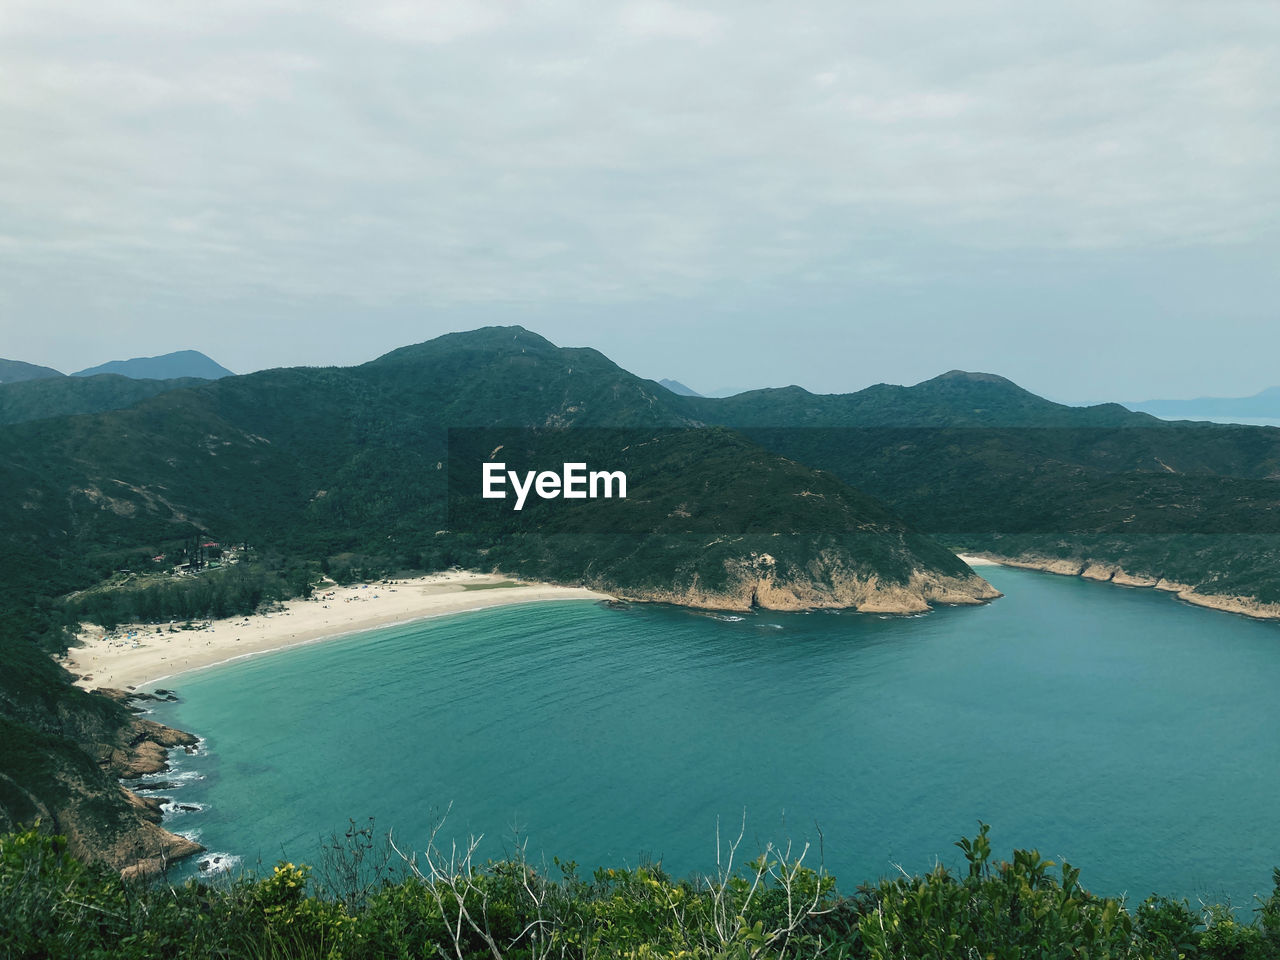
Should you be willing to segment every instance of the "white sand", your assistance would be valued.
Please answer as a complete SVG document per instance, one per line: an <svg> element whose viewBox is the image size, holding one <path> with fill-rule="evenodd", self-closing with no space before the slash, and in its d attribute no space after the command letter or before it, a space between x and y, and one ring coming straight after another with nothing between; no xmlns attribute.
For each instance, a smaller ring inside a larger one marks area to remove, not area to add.
<svg viewBox="0 0 1280 960"><path fill-rule="evenodd" d="M81 646L72 647L61 663L76 676L80 687L137 688L153 685L176 674L289 647L424 618L517 603L575 599L605 600L609 596L586 589L522 582L517 585L476 590L469 587L511 582L511 577L467 572L449 572L415 579L318 589L314 599L287 601L280 612L202 622L199 629L182 630L182 624L121 627L108 636L101 627L85 625L80 632Z"/></svg>
<svg viewBox="0 0 1280 960"><path fill-rule="evenodd" d="M971 567L986 566L996 566L1000 565L998 561L983 557L961 553L956 556Z"/></svg>

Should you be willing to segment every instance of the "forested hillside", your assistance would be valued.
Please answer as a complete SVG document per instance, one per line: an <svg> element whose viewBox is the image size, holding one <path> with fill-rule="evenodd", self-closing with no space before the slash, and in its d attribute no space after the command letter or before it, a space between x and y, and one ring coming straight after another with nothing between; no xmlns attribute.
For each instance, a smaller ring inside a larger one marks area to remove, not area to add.
<svg viewBox="0 0 1280 960"><path fill-rule="evenodd" d="M842 606L869 610L924 611L931 602L975 603L997 594L953 555L839 479L768 451L726 428L701 429L665 389L627 373L592 349L561 349L522 328L497 328L439 338L352 368L275 370L163 391L126 409L16 423L0 429L0 576L10 589L0 613L0 648L16 669L6 674L2 708L19 741L41 746L0 755L0 769L16 786L0 801L11 824L45 809L83 855L103 852L95 824L107 822L123 838L150 816L110 781L130 759L115 749L122 742L171 738L173 734L142 730L124 707L72 690L47 658L67 643L66 627L84 616L106 621L240 614L275 599L306 592L323 571L340 578L462 565L596 587L620 596L720 608ZM498 429L515 432L504 455L539 469L586 457L603 468L626 470L634 486L625 501L539 504L526 511L476 509L481 461L497 452L481 448L467 475L445 467L462 461L449 447L451 428L457 436ZM73 777L56 775L50 764L79 759L78 746L93 760ZM107 859L119 866L138 855L123 841ZM208 570L206 544L236 560ZM75 803L99 813L75 820Z"/></svg>
<svg viewBox="0 0 1280 960"><path fill-rule="evenodd" d="M721 400L679 395L624 371L594 349L562 349L520 327L454 334L405 348L358 367L282 369L188 385L100 377L74 381L74 403L101 389L99 403L129 407L0 426L0 578L8 589L0 606L1 714L9 732L0 751L0 827L47 814L80 853L121 865L181 845L156 827L157 814L117 788L113 780L149 745L177 742L178 733L147 728L122 703L78 692L48 657L68 643L67 627L85 617L105 623L227 615L307 592L322 574L344 579L459 565L600 588L618 596L731 609L840 606L879 611L921 611L931 603L978 603L997 594L939 542L1093 577L1171 589L1198 601L1268 614L1280 595L1276 545L1280 430L1161 422L1112 404L1074 409L1039 398L998 376L953 372L909 388L882 385L844 396L815 396L797 388L759 391ZM530 502L525 510L479 496L482 464L500 460L524 471L588 460L593 468L625 471L631 485L625 500ZM67 378L4 387L57 397Z"/></svg>
<svg viewBox="0 0 1280 960"><path fill-rule="evenodd" d="M206 382L195 378L171 380L140 380L112 374L104 374L86 378L72 377L41 378L0 383L0 425L79 414L96 413L127 408L143 400L167 391Z"/></svg>

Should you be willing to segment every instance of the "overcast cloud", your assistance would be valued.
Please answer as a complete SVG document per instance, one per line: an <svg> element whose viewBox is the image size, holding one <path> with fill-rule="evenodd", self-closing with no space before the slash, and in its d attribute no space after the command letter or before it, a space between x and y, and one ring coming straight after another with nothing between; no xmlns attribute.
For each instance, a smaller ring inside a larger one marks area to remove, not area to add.
<svg viewBox="0 0 1280 960"><path fill-rule="evenodd" d="M877 381L912 382L957 366L999 372L1062 400L1249 393L1280 382L1280 6L1272 2L904 2L803 0L792 4L485 0L345 3L2 0L0 33L0 355L73 369L109 359L193 347L238 371L299 363L353 363L448 330L520 322L566 345L594 345L637 374L676 377L699 389L797 383L821 391L853 390Z"/></svg>

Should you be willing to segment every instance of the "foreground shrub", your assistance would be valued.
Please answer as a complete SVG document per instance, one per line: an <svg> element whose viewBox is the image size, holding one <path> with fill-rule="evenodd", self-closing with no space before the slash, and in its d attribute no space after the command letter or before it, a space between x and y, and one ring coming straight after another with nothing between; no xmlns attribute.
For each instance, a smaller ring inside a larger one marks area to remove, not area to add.
<svg viewBox="0 0 1280 960"><path fill-rule="evenodd" d="M924 877L906 877L883 883L876 891L876 904L858 923L863 944L870 957L916 958L981 957L993 960L1020 960L1024 957L1055 958L1089 957L1104 958L1147 956L1135 939L1133 920L1118 900L1094 897L1079 886L1079 870L1064 863L1057 878L1050 871L1056 865L1033 851L1014 850L1013 861L991 866L987 824L983 824L977 837L958 841L968 863L968 875L957 879L941 864Z"/></svg>
<svg viewBox="0 0 1280 960"><path fill-rule="evenodd" d="M1280 957L1280 870L1276 890L1249 919L1220 906L1194 911L1186 902L1153 896L1130 913L1119 900L1094 896L1080 886L1078 869L1043 859L1034 851L1015 850L1010 861L993 863L987 827L958 843L968 864L960 876L940 866L922 876L903 876L841 896L829 875L804 863L810 850L769 847L746 864L736 859L741 838L720 847L715 874L675 881L657 865L596 871L586 879L572 862L537 871L527 863L521 847L510 861L474 863L476 844L439 846L433 833L425 851L398 856L398 871L374 853L372 828L353 827L317 882L309 867L280 862L269 873L211 884L127 884L112 872L81 864L67 853L65 840L33 829L0 837L0 960L15 958L165 958L365 960L441 957L456 960L542 960L553 957L712 960L815 958L898 960L968 958L1142 958L1146 960L1269 960Z"/></svg>

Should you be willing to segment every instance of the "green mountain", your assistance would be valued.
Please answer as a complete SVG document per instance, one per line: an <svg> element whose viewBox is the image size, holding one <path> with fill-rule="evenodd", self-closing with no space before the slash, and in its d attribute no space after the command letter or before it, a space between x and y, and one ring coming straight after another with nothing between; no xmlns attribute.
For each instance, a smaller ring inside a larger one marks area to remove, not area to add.
<svg viewBox="0 0 1280 960"><path fill-rule="evenodd" d="M14 360L0 359L0 384L7 384L49 378L60 378L65 375L51 368Z"/></svg>
<svg viewBox="0 0 1280 960"><path fill-rule="evenodd" d="M113 374L137 379L166 380L189 378L212 380L235 375L202 353L192 350L182 350L158 356L112 361L72 373L72 377L90 377L103 374Z"/></svg>
<svg viewBox="0 0 1280 960"><path fill-rule="evenodd" d="M84 413L94 413L127 408L142 400L167 391L206 382L199 379L153 380L134 379L114 374L103 374L90 377L60 377L0 384L0 425Z"/></svg>
<svg viewBox="0 0 1280 960"><path fill-rule="evenodd" d="M1045 400L998 376L955 371L910 387L878 385L850 395L819 396L794 387L756 392L722 400L684 400L685 409L705 422L734 426L769 449L825 470L885 502L920 529L937 535L952 546L1091 577L1167 588L1194 602L1258 614L1277 615L1280 602L1280 429L1261 427L1161 421L1114 404L1074 408Z"/></svg>
<svg viewBox="0 0 1280 960"><path fill-rule="evenodd" d="M692 398L686 402L686 410L705 421L745 426L836 427L953 427L1024 426L1028 427L1153 425L1159 422L1147 415L1134 413L1115 403L1086 407L1072 407L1046 400L997 375L953 370L913 386L878 384L851 394L816 395L797 386L750 391L722 399Z"/></svg>
<svg viewBox="0 0 1280 960"><path fill-rule="evenodd" d="M958 559L877 501L837 478L770 451L727 428L707 428L671 393L620 368L594 349L562 349L517 326L451 335L393 352L356 368L273 370L167 390L124 409L0 426L0 578L9 588L0 604L0 653L8 668L0 685L0 716L7 725L0 750L0 828L39 813L69 835L77 852L117 865L184 850L114 780L179 733L148 727L121 704L74 689L47 656L66 646L66 625L87 616L103 622L229 614L305 591L323 569L340 578L459 564L602 588L622 597L719 608L840 606L879 611L922 611L932 602L975 603L997 594ZM482 465L495 457L500 436L506 461L523 469L558 467L573 459L626 473L632 485L626 500L536 503L521 512L478 496ZM201 562L198 544L208 539L246 545L246 562L177 581L153 568L151 557L171 553Z"/></svg>
<svg viewBox="0 0 1280 960"><path fill-rule="evenodd" d="M282 369L183 385L98 377L75 381L64 401L81 416L47 415L64 380L11 385L0 401L29 392L47 413L0 428L0 576L10 589L0 603L0 793L0 829L39 814L71 834L76 850L117 865L183 850L114 779L182 735L148 726L124 704L72 688L48 655L65 647L68 623L226 615L306 591L322 570L340 579L460 565L601 588L621 597L727 609L850 606L865 610L919 611L936 602L979 602L995 592L938 542L1035 565L1135 585L1161 585L1197 602L1269 615L1280 599L1280 429L1166 422L1110 404L1077 408L1047 401L998 376L954 371L910 387L881 384L849 395L815 395L794 386L720 399L681 395L624 371L592 348L561 348L517 326L450 335L392 352L359 367ZM523 509L479 495L485 463L521 470L554 469L575 461L627 474L628 497L584 502L530 500ZM244 562L177 581L152 567L153 555L179 555L199 566L201 541L246 545ZM88 410L90 388L106 391L91 402L128 408Z"/></svg>
<svg viewBox="0 0 1280 960"><path fill-rule="evenodd" d="M967 570L926 541L905 546L911 529L874 502L801 466L745 448L741 438L722 430L684 438L678 430L694 426L655 386L626 372L592 349L561 349L520 328L496 328L404 348L357 368L275 370L166 393L124 412L14 425L0 434L11 489L26 489L25 503L4 511L14 555L44 555L63 572L80 567L80 578L105 572L134 552L206 530L227 541L253 541L291 557L322 558L355 552L387 564L429 568L491 556L491 541L511 535L502 556L524 573L579 581L635 596L659 587L673 600L669 555L641 580L635 578L645 538L704 532L698 521L711 516L727 535L798 536L796 552L784 551L773 577L792 583L813 602L845 605L846 595L810 593L798 565L827 549L841 570L858 569L868 535L879 532L903 545L893 575L876 579L905 588L912 574L968 577ZM631 445L663 460L627 455L647 496L626 502L627 523L597 525L574 510L543 511L536 526L521 517L488 518L483 524L453 530L446 515L448 438L448 427L544 430L526 459L530 465L557 464L575 456L578 435L564 432L602 426L630 431L599 449L605 463ZM721 558L689 558L689 581L723 586L722 605L738 606L749 573L724 579L723 570L752 552L743 544ZM591 566L539 564L520 539L564 534L590 538ZM809 497L803 522L783 522L780 492L810 488L829 490L829 497ZM642 547L628 547L629 567L600 562L598 552L606 538L640 538ZM683 528L669 521L693 489L717 491ZM857 548L825 543L842 532L860 539ZM717 595L701 590L689 602L715 604ZM922 588L912 604L918 610L933 593ZM46 564L25 560L28 579ZM767 491L770 499L754 502L750 490Z"/></svg>

